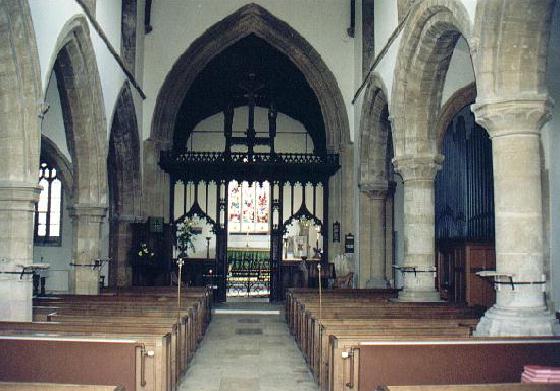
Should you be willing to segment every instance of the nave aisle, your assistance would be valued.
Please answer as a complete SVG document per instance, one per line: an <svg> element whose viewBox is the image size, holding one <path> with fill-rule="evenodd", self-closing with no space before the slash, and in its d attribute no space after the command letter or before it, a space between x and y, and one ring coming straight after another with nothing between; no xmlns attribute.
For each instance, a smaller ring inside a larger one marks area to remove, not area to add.
<svg viewBox="0 0 560 391"><path fill-rule="evenodd" d="M241 303L232 303L217 307L217 312L213 317L206 334L195 355L179 387L180 391L283 391L289 390L308 391L318 390L300 352L288 330L281 306L264 303L252 303L248 306ZM261 314L239 314L237 310L233 314L222 313L242 307L245 311L249 308ZM269 315L262 314L269 311Z"/></svg>

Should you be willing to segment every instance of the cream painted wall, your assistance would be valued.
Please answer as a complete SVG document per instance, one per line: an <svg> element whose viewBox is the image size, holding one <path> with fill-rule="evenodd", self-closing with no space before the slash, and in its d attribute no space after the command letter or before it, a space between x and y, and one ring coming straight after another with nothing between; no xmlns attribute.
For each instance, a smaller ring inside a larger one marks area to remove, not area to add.
<svg viewBox="0 0 560 391"><path fill-rule="evenodd" d="M58 0L54 1L36 0L29 0L39 55L43 90L46 95L49 80L60 44L59 40L64 39L60 35L67 23L77 17L85 17L79 4L73 0ZM88 22L92 43L96 57L101 82L105 113L107 120L107 132L110 132L110 122L118 93L125 79L123 73L94 29ZM112 44L118 52L120 51L121 31L121 2L114 0L96 0L96 18Z"/></svg>
<svg viewBox="0 0 560 391"><path fill-rule="evenodd" d="M46 282L46 291L68 292L68 278L70 270L69 262L72 262L72 222L68 211L69 201L65 190L63 195L62 231L61 246L33 246L33 262L45 262L51 264L49 269L41 272L41 276L47 277Z"/></svg>
<svg viewBox="0 0 560 391"><path fill-rule="evenodd" d="M474 71L467 41L462 37L458 40L451 59L446 77L442 94L441 106L443 106L452 94L458 90L475 81Z"/></svg>
<svg viewBox="0 0 560 391"><path fill-rule="evenodd" d="M67 144L59 93L58 91L56 75L53 71L47 88L45 102L49 105L49 109L42 120L41 125L41 133L46 136L57 146L60 151L70 162L72 161Z"/></svg>
<svg viewBox="0 0 560 391"><path fill-rule="evenodd" d="M179 56L209 27L250 2L246 0L168 0L164 2L152 2L152 19L153 31L145 37L144 66L144 87L148 97L144 103L144 139L149 138L152 117L158 92L166 76ZM354 42L346 33L349 23L349 2L337 0L258 0L254 2L262 6L278 18L289 23L296 30L317 50L338 81L349 114L350 130L353 138L353 121L351 101L354 91Z"/></svg>

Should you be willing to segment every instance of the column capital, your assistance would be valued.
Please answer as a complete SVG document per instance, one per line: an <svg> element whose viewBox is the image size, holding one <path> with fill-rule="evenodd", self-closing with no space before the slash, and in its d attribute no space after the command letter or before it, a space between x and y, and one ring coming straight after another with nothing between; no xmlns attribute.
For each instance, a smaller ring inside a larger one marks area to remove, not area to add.
<svg viewBox="0 0 560 391"><path fill-rule="evenodd" d="M540 135L540 131L543 125L550 119L553 102L547 95L539 95L529 98L509 98L478 101L470 107L475 116L477 122L487 130L491 138L501 137L511 135Z"/></svg>
<svg viewBox="0 0 560 391"><path fill-rule="evenodd" d="M37 202L42 188L37 182L9 181L4 181L0 180L0 201L22 201Z"/></svg>
<svg viewBox="0 0 560 391"><path fill-rule="evenodd" d="M370 199L385 199L388 193L388 184L387 180L381 181L382 180L374 182L362 183L359 185L360 191L367 195Z"/></svg>
<svg viewBox="0 0 560 391"><path fill-rule="evenodd" d="M108 209L106 205L92 204L75 204L69 208L71 218L76 219L87 218L93 221L101 223L106 214Z"/></svg>
<svg viewBox="0 0 560 391"><path fill-rule="evenodd" d="M404 181L417 180L434 180L438 170L441 169L441 165L444 159L444 157L440 154L428 154L426 155L415 155L417 156L406 155L394 158L392 162L396 171L402 176Z"/></svg>

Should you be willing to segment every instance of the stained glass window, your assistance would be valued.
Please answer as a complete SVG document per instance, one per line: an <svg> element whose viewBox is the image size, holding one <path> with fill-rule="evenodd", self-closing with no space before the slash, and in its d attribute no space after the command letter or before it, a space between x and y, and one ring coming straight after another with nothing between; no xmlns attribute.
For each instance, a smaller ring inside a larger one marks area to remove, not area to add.
<svg viewBox="0 0 560 391"><path fill-rule="evenodd" d="M266 181L260 186L256 181L250 184L245 181L239 184L236 180L229 183L228 206L228 226L229 232L236 233L269 233L269 193L270 185Z"/></svg>
<svg viewBox="0 0 560 391"><path fill-rule="evenodd" d="M57 169L45 162L41 162L39 173L39 184L42 188L35 212L35 244L52 244L59 245L61 237L62 194L62 185L60 180L57 175Z"/></svg>

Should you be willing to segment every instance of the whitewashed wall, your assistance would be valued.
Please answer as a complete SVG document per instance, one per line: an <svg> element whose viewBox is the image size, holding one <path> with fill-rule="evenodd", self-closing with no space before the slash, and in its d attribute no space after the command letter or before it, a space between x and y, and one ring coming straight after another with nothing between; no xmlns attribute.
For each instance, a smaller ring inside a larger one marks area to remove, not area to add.
<svg viewBox="0 0 560 391"><path fill-rule="evenodd" d="M148 98L144 103L144 139L149 136L152 116L158 92L162 85L165 77L177 59L189 46L197 38L209 27L231 14L241 7L252 2L244 0L169 0L152 2L152 19L153 31L145 37L144 66L144 87ZM293 0L289 2L274 0L258 0L253 2L263 6L276 17L286 22L300 33L318 52L337 80L348 110L351 134L353 135L353 121L351 101L354 90L354 43L352 38L348 37L346 30L349 26L350 14L349 2L337 0Z"/></svg>
<svg viewBox="0 0 560 391"><path fill-rule="evenodd" d="M454 50L446 77L442 94L441 106L443 106L447 101L458 89L462 88L475 81L474 71L468 45L465 39L462 36L458 41Z"/></svg>
<svg viewBox="0 0 560 391"><path fill-rule="evenodd" d="M68 149L64 124L60 100L60 96L58 91L56 75L52 72L47 88L45 100L49 107L49 109L41 121L41 133L50 139L58 148L65 158L71 162L72 160Z"/></svg>

